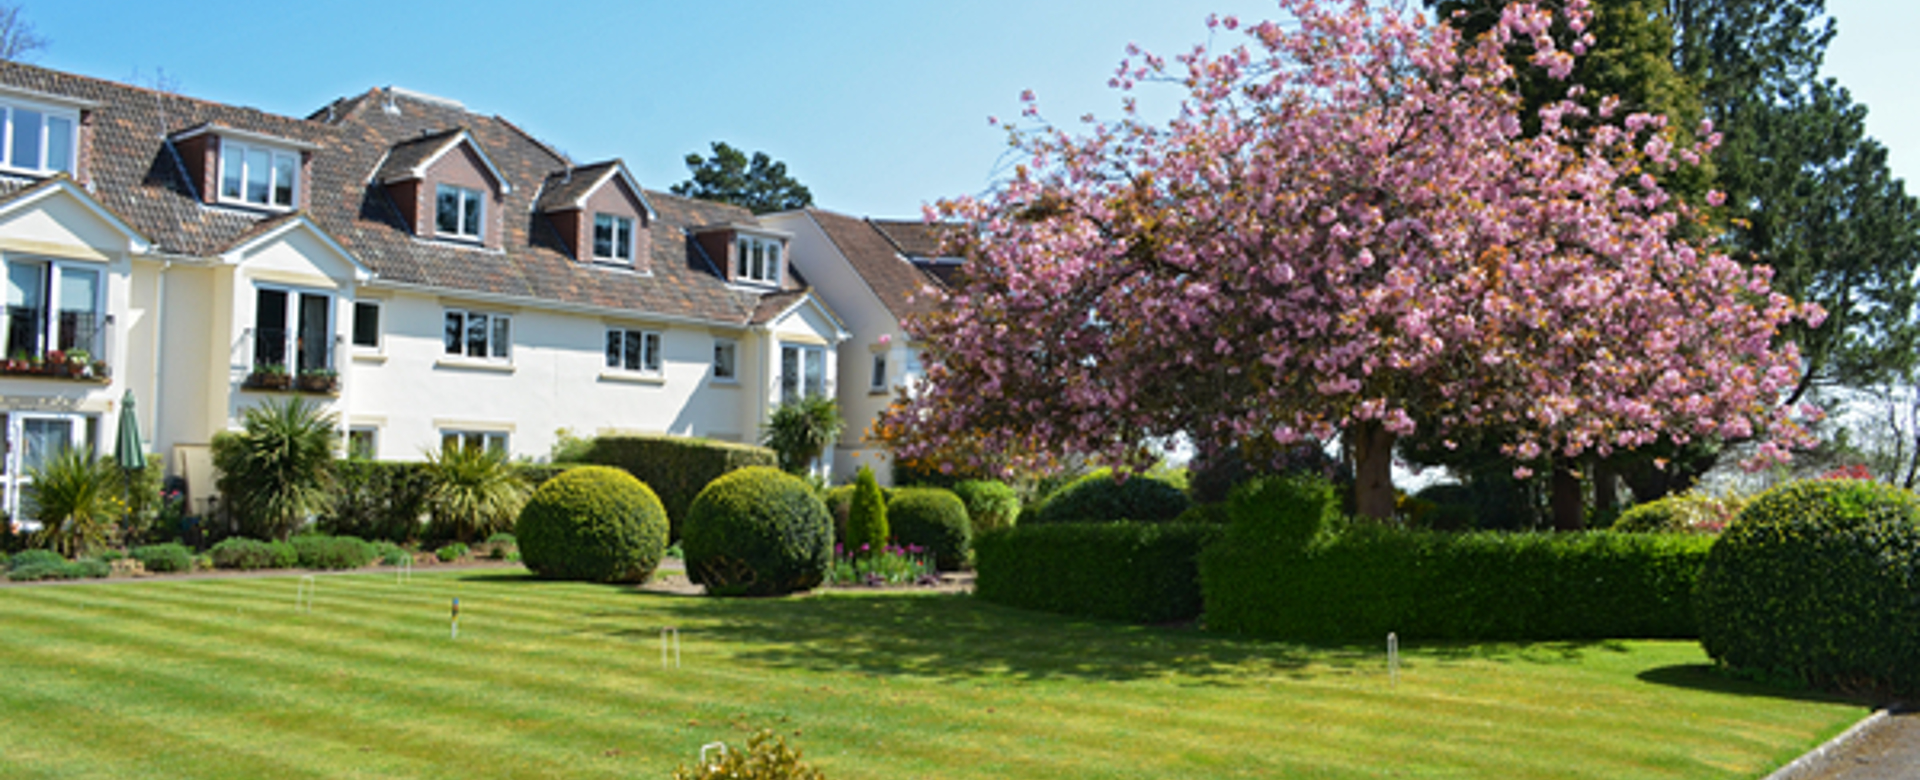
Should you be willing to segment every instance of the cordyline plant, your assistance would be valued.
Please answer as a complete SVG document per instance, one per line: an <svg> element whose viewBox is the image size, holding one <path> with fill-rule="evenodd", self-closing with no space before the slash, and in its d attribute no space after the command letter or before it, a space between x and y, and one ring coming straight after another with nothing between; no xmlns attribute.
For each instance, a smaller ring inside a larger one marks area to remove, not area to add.
<svg viewBox="0 0 1920 780"><path fill-rule="evenodd" d="M1584 0L1568 0L1559 12L1512 4L1492 31L1472 42L1405 9L1352 0L1336 11L1312 0L1279 0L1294 22L1249 27L1249 43L1217 55L1199 47L1173 62L1132 50L1112 81L1123 92L1144 81L1179 81L1188 91L1180 112L1163 126L1142 120L1128 98L1125 119L1074 134L1055 129L1012 131L1013 143L1031 159L990 196L943 201L931 216L967 225L947 251L969 259L968 282L909 325L928 348L926 383L885 416L881 430L905 459L963 450L1008 453L1083 452L1138 464L1141 440L1185 432L1204 450L1267 438L1280 444L1342 436L1357 465L1357 507L1364 516L1392 516L1391 448L1420 421L1441 435L1470 429L1512 431L1503 447L1522 476L1543 460L1568 470L1576 457L1698 437L1763 438L1754 466L1783 459L1808 436L1777 399L1797 379L1798 351L1775 338L1795 318L1817 325L1823 313L1770 290L1767 268L1744 268L1713 249L1701 214L1663 191L1658 176L1700 163L1717 137L1703 126L1700 146L1676 148L1661 116L1617 116L1609 99L1592 115L1570 99L1538 108L1539 133L1524 135L1506 44L1525 35L1537 50L1531 65L1564 77L1579 52L1557 49L1546 31L1557 18L1579 31L1588 19ZM1240 26L1231 18L1208 22L1231 32Z"/></svg>

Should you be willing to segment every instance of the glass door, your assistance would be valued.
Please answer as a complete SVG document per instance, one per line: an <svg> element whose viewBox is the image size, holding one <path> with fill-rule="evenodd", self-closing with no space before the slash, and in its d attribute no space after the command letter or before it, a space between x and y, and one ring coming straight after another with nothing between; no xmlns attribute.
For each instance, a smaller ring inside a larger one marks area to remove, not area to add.
<svg viewBox="0 0 1920 780"><path fill-rule="evenodd" d="M31 472L43 466L52 457L69 448L82 446L85 432L84 418L78 415L43 413L13 413L6 416L7 449L4 465L4 486L6 509L9 515L22 530L37 530L39 526L35 509L26 495L26 488L32 483Z"/></svg>

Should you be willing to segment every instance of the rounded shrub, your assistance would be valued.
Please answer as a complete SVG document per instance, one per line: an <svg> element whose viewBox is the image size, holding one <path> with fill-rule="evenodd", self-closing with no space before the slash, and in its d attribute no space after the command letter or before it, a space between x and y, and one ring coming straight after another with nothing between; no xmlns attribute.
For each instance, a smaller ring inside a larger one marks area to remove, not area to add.
<svg viewBox="0 0 1920 780"><path fill-rule="evenodd" d="M132 557L139 561L147 571L157 573L189 572L192 568L192 551L184 545L177 543L166 543L136 547L131 552Z"/></svg>
<svg viewBox="0 0 1920 780"><path fill-rule="evenodd" d="M936 568L947 571L960 569L966 561L971 542L970 523L964 503L951 491L938 488L903 488L896 491L887 508L887 515L892 528L894 541L902 545L916 545L927 549L933 558Z"/></svg>
<svg viewBox="0 0 1920 780"><path fill-rule="evenodd" d="M1021 504L1014 488L1003 482L991 480L964 480L955 485L952 490L961 500L967 509L972 531L976 536L986 531L1013 526L1021 510Z"/></svg>
<svg viewBox="0 0 1920 780"><path fill-rule="evenodd" d="M1125 520L1152 522L1174 520L1190 506L1190 500L1178 488L1159 480L1136 474L1123 481L1116 480L1109 469L1101 469L1079 479L1056 492L1036 511L1020 515L1021 522L1046 523L1075 522L1107 522Z"/></svg>
<svg viewBox="0 0 1920 780"><path fill-rule="evenodd" d="M1630 507L1622 512L1608 530L1635 533L1713 533L1722 530L1744 504L1738 498L1723 498L1693 493L1669 496Z"/></svg>
<svg viewBox="0 0 1920 780"><path fill-rule="evenodd" d="M776 595L811 589L822 583L831 562L832 526L826 507L804 480L770 467L748 467L731 472L711 482L694 499L685 522L681 541L689 579L714 595Z"/></svg>
<svg viewBox="0 0 1920 780"><path fill-rule="evenodd" d="M572 468L540 485L520 513L514 533L523 564L543 578L608 582L642 582L650 577L664 555L667 544L668 522L665 509L653 490L622 469L601 465Z"/></svg>
<svg viewBox="0 0 1920 780"><path fill-rule="evenodd" d="M215 544L209 551L214 567L221 569L252 570L295 568L298 564L298 553L290 542L268 542L242 537L232 537Z"/></svg>
<svg viewBox="0 0 1920 780"><path fill-rule="evenodd" d="M1920 694L1920 599L1920 496L1872 481L1820 480L1788 484L1765 493L1744 508L1711 549L1696 586L1694 604L1703 645L1709 655L1726 666L1763 676L1791 678L1816 687L1853 692Z"/></svg>
<svg viewBox="0 0 1920 780"><path fill-rule="evenodd" d="M469 546L462 542L452 542L438 548L435 552L436 558L443 563L453 563L465 558L470 552Z"/></svg>
<svg viewBox="0 0 1920 780"><path fill-rule="evenodd" d="M290 541L298 557L298 564L301 568L325 570L346 570L364 567L374 559L376 552L372 543L352 536L332 536L315 534L295 536Z"/></svg>

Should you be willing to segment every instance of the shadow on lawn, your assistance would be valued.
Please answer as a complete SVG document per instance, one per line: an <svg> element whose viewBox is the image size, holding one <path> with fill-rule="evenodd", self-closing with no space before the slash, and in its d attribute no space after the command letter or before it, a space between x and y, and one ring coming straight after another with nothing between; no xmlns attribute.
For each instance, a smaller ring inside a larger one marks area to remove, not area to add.
<svg viewBox="0 0 1920 780"><path fill-rule="evenodd" d="M1807 702L1851 704L1872 707L1875 703L1871 696L1850 696L1798 687L1785 683L1772 683L1743 678L1710 664L1680 664L1648 669L1636 675L1639 680L1655 684L1730 695L1773 698Z"/></svg>
<svg viewBox="0 0 1920 780"><path fill-rule="evenodd" d="M735 656L758 663L823 671L965 679L987 676L1011 676L1030 680L1073 679L1120 681L1179 675L1203 685L1236 685L1252 672L1306 677L1379 662L1359 651L1310 650L1297 646L1220 637L1189 630L1144 627L1031 612L992 605L961 594L902 597L848 597L825 595L792 599L664 599L655 608L678 619L687 631L738 647ZM606 633L632 640L656 636L657 629L624 628Z"/></svg>

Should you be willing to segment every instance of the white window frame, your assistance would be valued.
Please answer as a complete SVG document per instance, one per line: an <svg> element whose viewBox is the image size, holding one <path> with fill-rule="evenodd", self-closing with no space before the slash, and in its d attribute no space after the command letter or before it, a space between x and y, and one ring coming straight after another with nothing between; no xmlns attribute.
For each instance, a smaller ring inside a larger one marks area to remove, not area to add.
<svg viewBox="0 0 1920 780"><path fill-rule="evenodd" d="M629 216L602 212L595 212L594 217L591 256L597 261L626 265L633 264L635 219ZM610 240L611 254L601 254L599 236L602 220L607 220L609 230L612 234Z"/></svg>
<svg viewBox="0 0 1920 780"><path fill-rule="evenodd" d="M888 366L887 353L883 351L877 351L872 354L872 375L868 391L875 393L882 393L886 391L888 377L887 372Z"/></svg>
<svg viewBox="0 0 1920 780"><path fill-rule="evenodd" d="M713 380L719 383L738 383L738 341L731 339L714 339Z"/></svg>
<svg viewBox="0 0 1920 780"><path fill-rule="evenodd" d="M436 185L433 220L435 234L442 237L470 241L483 241L486 231L486 193L481 190L452 184L441 183ZM439 209L442 196L450 192L456 194L456 231L450 232L441 229ZM474 233L465 232L470 222L474 228Z"/></svg>
<svg viewBox="0 0 1920 780"><path fill-rule="evenodd" d="M356 300L354 303L352 327L349 334L350 344L356 351L367 352L380 352L384 344L384 305L378 300ZM367 307L373 310L373 344L362 344L359 339L360 312L362 307Z"/></svg>
<svg viewBox="0 0 1920 780"><path fill-rule="evenodd" d="M260 144L243 142L222 136L218 164L218 175L215 185L218 202L250 208L290 211L298 204L301 173L301 155L297 152ZM267 169L263 199L257 202L249 198L249 187L254 182L250 174L256 153L265 154ZM278 202L276 198L282 173L281 161L291 161L291 170L286 172L291 179L287 187L287 203ZM242 168L238 173L238 193L230 193L228 189L229 164L237 153Z"/></svg>
<svg viewBox="0 0 1920 780"><path fill-rule="evenodd" d="M735 240L734 280L758 284L779 285L782 278L782 258L784 242L775 238L745 235L740 235Z"/></svg>
<svg viewBox="0 0 1920 780"><path fill-rule="evenodd" d="M443 356L466 360L508 363L512 358L512 316L490 312L448 308L443 313ZM484 330L488 340L482 355L472 355L473 346L468 336L475 320L485 321ZM456 332L460 335L458 344L447 343L446 323L457 318L460 324Z"/></svg>
<svg viewBox="0 0 1920 780"><path fill-rule="evenodd" d="M92 308L95 319L95 334L100 337L96 345L87 345L92 360L106 360L104 335L107 329L106 294L110 274L105 266L92 263L64 261L34 256L15 256L9 255L0 269L0 280L10 287L11 267L15 265L32 265L41 267L40 290L42 310L38 324L39 343L28 345L11 344L10 317L0 320L0 342L6 342L0 356L9 358L24 352L28 358L42 357L57 348L60 341L60 294L63 275L71 269L95 273L97 281ZM0 298L0 305L11 305L5 300Z"/></svg>
<svg viewBox="0 0 1920 780"><path fill-rule="evenodd" d="M337 330L334 294L322 291L274 284L255 284L252 336L257 343L262 338L260 327L259 293L265 291L279 292L287 296L286 318L283 322L282 354L288 362L280 365L289 376L298 376L301 371L311 368L299 365L299 339L301 303L305 298L319 298L326 301L325 343L319 346L323 351L320 369L337 371L339 367L334 348ZM256 343L249 361L256 371L264 364L259 360L259 348Z"/></svg>
<svg viewBox="0 0 1920 780"><path fill-rule="evenodd" d="M830 396L833 391L830 368L827 362L828 349L820 345L801 343L782 343L781 348L780 379L777 402L782 404L800 400L810 395ZM818 361L820 382L817 388L807 387L807 368L810 363ZM786 356L789 349L795 353L795 366L792 372L788 372ZM790 394L787 386L789 377L793 379L793 389Z"/></svg>
<svg viewBox="0 0 1920 780"><path fill-rule="evenodd" d="M80 115L76 110L10 99L0 101L0 168L37 175L44 175L59 172L74 173L80 153L79 144ZM42 117L37 128L37 158L24 165L14 159L14 144L16 129L16 112L21 110L37 113ZM55 138L52 118L65 121L65 145L67 156L64 167L50 165L48 159Z"/></svg>
<svg viewBox="0 0 1920 780"><path fill-rule="evenodd" d="M349 427L347 434L343 441L345 448L344 455L350 458L355 456L354 441L356 437L364 436L368 444L365 458L369 460L377 459L378 455L379 435L379 427L371 425L355 425Z"/></svg>
<svg viewBox="0 0 1920 780"><path fill-rule="evenodd" d="M496 451L506 455L511 455L509 433L505 431L491 430L445 429L440 431L442 452L455 444L465 447L479 445L490 451Z"/></svg>
<svg viewBox="0 0 1920 780"><path fill-rule="evenodd" d="M619 351L616 355L611 348L606 351L606 369L658 377L663 371L664 360L662 354L663 334L659 331L653 330L611 327L606 330L606 346L612 348L618 339ZM637 366L630 364L626 357L637 354L639 358ZM632 347L638 345L637 351Z"/></svg>

